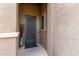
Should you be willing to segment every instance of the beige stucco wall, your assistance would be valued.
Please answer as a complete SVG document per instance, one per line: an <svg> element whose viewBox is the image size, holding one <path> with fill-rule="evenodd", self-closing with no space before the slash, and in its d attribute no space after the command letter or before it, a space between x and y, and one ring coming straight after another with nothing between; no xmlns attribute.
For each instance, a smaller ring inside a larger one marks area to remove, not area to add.
<svg viewBox="0 0 79 59"><path fill-rule="evenodd" d="M16 54L16 50L17 52L16 47L17 49L16 42L16 38L12 37L10 38L0 38L0 56L15 56Z"/></svg>
<svg viewBox="0 0 79 59"><path fill-rule="evenodd" d="M47 49L47 24L48 23L45 23L45 30L40 30L40 42L44 47L45 48ZM45 22L48 22L47 21L47 4L42 4L40 7L40 16L44 15L44 13L46 18L45 19Z"/></svg>
<svg viewBox="0 0 79 59"><path fill-rule="evenodd" d="M27 3L25 4L19 4L20 9L20 13L24 15L30 15L35 16L39 15L40 11L39 13L40 8L39 10L39 6L40 5L31 3Z"/></svg>
<svg viewBox="0 0 79 59"><path fill-rule="evenodd" d="M54 12L54 8L55 10L54 4L48 4L47 7L47 52L49 56L53 56L54 54L54 48L53 50L54 46L54 17L55 19L54 15L55 13Z"/></svg>
<svg viewBox="0 0 79 59"><path fill-rule="evenodd" d="M16 4L12 3L13 4L9 3L0 3L0 32L15 32L16 30Z"/></svg>
<svg viewBox="0 0 79 59"><path fill-rule="evenodd" d="M17 31L16 27L16 23L18 22L16 22L17 20L16 16L17 18L16 13L16 3L0 3L0 34L2 34L16 32ZM16 48L17 44L17 38L15 37L8 37L7 38L8 34L5 34L7 35L3 38L2 39L0 35L0 57L1 55L6 56L12 56L16 55L17 46Z"/></svg>
<svg viewBox="0 0 79 59"><path fill-rule="evenodd" d="M48 45L49 47L48 51L50 52L49 55L51 52L51 55L61 55L59 56L66 55L64 56L75 55L73 56L77 55L75 56L79 55L79 4L75 4L71 3L73 4L49 4L49 7L51 11L49 18L51 15L51 20L49 21L53 21L49 23L51 23L51 28L49 29L51 32L49 37L52 37L48 39L50 40L47 42L51 43ZM51 51L52 52L49 51L50 49Z"/></svg>

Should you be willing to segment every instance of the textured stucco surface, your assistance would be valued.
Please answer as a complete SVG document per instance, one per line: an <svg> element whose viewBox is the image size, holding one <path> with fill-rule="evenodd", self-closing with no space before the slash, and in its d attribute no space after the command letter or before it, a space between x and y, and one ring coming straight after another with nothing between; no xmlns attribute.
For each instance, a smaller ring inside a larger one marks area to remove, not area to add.
<svg viewBox="0 0 79 59"><path fill-rule="evenodd" d="M0 32L15 32L16 30L16 4L12 3L0 3Z"/></svg>
<svg viewBox="0 0 79 59"><path fill-rule="evenodd" d="M54 4L48 4L47 9L47 51L48 55L52 56L53 55L54 55L53 49L54 51L53 47L54 49L54 17L55 19L54 14L55 14L54 9L55 9Z"/></svg>
<svg viewBox="0 0 79 59"><path fill-rule="evenodd" d="M0 3L0 34L10 33L12 32L16 32L16 20L17 22L16 18L17 20L16 16L17 18L16 13L16 3ZM16 55L16 49L19 48L15 46L17 46L16 42L17 43L16 37L5 37L9 34L7 34L4 38L0 37L0 56L12 56ZM3 33L3 32L4 32L5 33Z"/></svg>
<svg viewBox="0 0 79 59"><path fill-rule="evenodd" d="M40 28L40 41L41 43L44 47L45 48L47 49L47 22L46 24L47 20L47 4L42 4L40 8L40 16L42 16L43 14L45 18L45 22L44 27L45 25L45 30L43 32ZM44 15L44 14L45 14L46 15Z"/></svg>
<svg viewBox="0 0 79 59"><path fill-rule="evenodd" d="M52 49L53 47L52 51L53 50L52 54L53 52L53 55L58 55L62 56L63 55L68 56L73 55L71 56L75 55L73 56L77 55L75 56L79 55L79 4L75 4L71 3L73 4L50 4L51 6L50 5L51 11L52 9L50 16L51 14L51 20L54 26L53 26L50 28L54 30L54 32L50 31L54 34L53 35L51 35L55 37L51 38L53 40L51 40L53 43L54 44L50 43L50 46L52 44L53 45ZM54 5L54 9L53 7Z"/></svg>
<svg viewBox="0 0 79 59"><path fill-rule="evenodd" d="M0 38L0 56L16 56L16 38Z"/></svg>

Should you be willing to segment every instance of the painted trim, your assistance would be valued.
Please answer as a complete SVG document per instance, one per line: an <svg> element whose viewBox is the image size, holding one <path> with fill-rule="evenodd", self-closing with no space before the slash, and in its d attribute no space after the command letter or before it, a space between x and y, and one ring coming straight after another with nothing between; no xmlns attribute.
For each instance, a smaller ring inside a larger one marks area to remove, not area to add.
<svg viewBox="0 0 79 59"><path fill-rule="evenodd" d="M19 32L9 32L5 33L0 33L0 38L7 38L14 37L18 37L19 36Z"/></svg>

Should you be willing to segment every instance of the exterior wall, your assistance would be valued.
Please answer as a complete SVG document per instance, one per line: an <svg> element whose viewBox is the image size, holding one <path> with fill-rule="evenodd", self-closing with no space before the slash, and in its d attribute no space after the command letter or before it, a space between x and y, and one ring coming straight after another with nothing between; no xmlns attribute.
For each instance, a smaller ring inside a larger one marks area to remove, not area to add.
<svg viewBox="0 0 79 59"><path fill-rule="evenodd" d="M21 31L19 29L19 5L20 4L16 3L16 32L17 32Z"/></svg>
<svg viewBox="0 0 79 59"><path fill-rule="evenodd" d="M37 4L27 3L25 4L19 4L20 9L20 13L24 15L27 15L38 16L40 12L39 11L39 5Z"/></svg>
<svg viewBox="0 0 79 59"><path fill-rule="evenodd" d="M49 49L48 50L50 52L49 54L51 55L59 55L62 56L63 54L64 56L69 56L69 55L76 56L79 55L79 4L74 4L72 3L72 4L49 4L49 7L51 11L50 16L49 17L51 17L51 20L48 21L52 21L52 23L50 22L51 23L51 28L49 27L50 29L48 31L50 30L50 32L47 33L50 33L50 36L49 36L49 34L48 34L49 41L48 41L49 43L48 43ZM50 54L52 52L53 54ZM50 12L49 10L48 12ZM49 37L51 37L50 39ZM49 50L51 50L51 52ZM50 19L50 18L47 18ZM54 23L52 24L52 23ZM52 37L52 36L54 36ZM51 42L51 41L53 41ZM52 43L53 42L53 44ZM53 20L53 21L52 20ZM50 32L51 32L51 33ZM50 46L49 45L50 45ZM52 46L53 45L53 46Z"/></svg>
<svg viewBox="0 0 79 59"><path fill-rule="evenodd" d="M43 31L40 30L40 41L43 46L47 49L47 24L45 25L46 29ZM42 4L40 9L41 11L40 12L40 16L44 14L45 12L46 16L47 16L47 4ZM47 23L47 17L45 19Z"/></svg>
<svg viewBox="0 0 79 59"><path fill-rule="evenodd" d="M16 4L14 3L0 3L0 34L11 33L12 32L16 32ZM5 35L5 38L1 38L1 35L0 37L0 57L1 55L6 56L11 56L16 55L16 53L17 47L16 49L17 43L16 45L17 40L16 37L7 37ZM8 34L6 35L8 36Z"/></svg>
<svg viewBox="0 0 79 59"><path fill-rule="evenodd" d="M24 21L23 23L24 17L25 15L36 16L36 31L37 33L36 32L37 36L37 42L40 42L39 37L39 33L38 35L39 29L39 18L40 12L39 5L37 4L31 4L33 3L29 4L28 3L26 4L20 4L19 7L19 15L20 25L23 25L24 27Z"/></svg>
<svg viewBox="0 0 79 59"><path fill-rule="evenodd" d="M10 37L12 38L0 38L0 56L15 56L16 54L16 38L12 37L14 38Z"/></svg>
<svg viewBox="0 0 79 59"><path fill-rule="evenodd" d="M55 9L54 4L48 4L47 7L47 52L49 56L53 56L54 54L54 20L55 16L54 18L55 14Z"/></svg>
<svg viewBox="0 0 79 59"><path fill-rule="evenodd" d="M16 4L13 4L9 3L11 4L7 3L0 3L0 32L15 32L16 30ZM11 24L12 24L12 25L11 26Z"/></svg>

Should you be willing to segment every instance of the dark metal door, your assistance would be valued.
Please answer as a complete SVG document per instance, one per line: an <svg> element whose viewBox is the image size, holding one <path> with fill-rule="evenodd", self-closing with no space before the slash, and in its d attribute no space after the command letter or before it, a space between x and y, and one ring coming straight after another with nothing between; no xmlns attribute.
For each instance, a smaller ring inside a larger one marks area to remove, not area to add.
<svg viewBox="0 0 79 59"><path fill-rule="evenodd" d="M29 48L37 46L36 43L36 17L34 16L25 16L25 24L26 22L25 27L25 48Z"/></svg>

